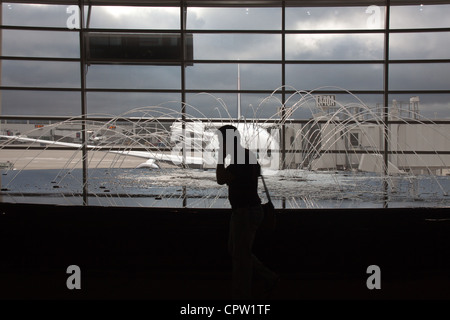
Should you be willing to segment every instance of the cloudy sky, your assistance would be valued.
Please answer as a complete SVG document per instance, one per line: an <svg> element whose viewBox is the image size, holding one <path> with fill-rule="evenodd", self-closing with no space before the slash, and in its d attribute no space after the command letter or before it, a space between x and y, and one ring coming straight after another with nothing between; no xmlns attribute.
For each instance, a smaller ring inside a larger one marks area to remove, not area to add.
<svg viewBox="0 0 450 320"><path fill-rule="evenodd" d="M78 33L67 28L76 25L73 8L66 6L32 5L2 3L2 24L9 26L65 27L69 31L44 31L2 30L2 55L24 57L79 58ZM383 59L383 34L354 33L350 34L287 34L286 39L286 57L287 61L330 60L358 61ZM338 87L348 90L383 90L383 69L381 64L299 64L289 63L286 67L286 85L297 90L311 90L322 87ZM282 59L281 35L272 33L260 34L223 34L193 33L194 60L267 60L276 62ZM91 89L128 89L181 90L181 68L177 66L142 66L90 65L87 74L87 87ZM288 8L286 12L286 29L292 31L329 29L364 30L378 29L383 26L384 8L372 6L347 8ZM281 8L187 8L187 28L195 30L281 30ZM63 62L2 60L1 86L9 86L77 89L80 85L80 71L78 62ZM89 23L90 28L156 29L175 30L180 28L179 8L93 7ZM80 108L80 94L76 92L2 90L2 114L59 115L78 115ZM162 104L170 108L179 108L181 97L179 93L158 93L102 92L88 92L88 113L120 114L134 108ZM450 64L396 64L390 66L390 90L450 90ZM450 32L425 34L407 33L391 34L390 55L391 59L448 59L450 55ZM237 89L238 63L195 63L186 68L186 88L196 90L233 90ZM425 6L393 7L391 13L391 28L431 28L450 27L450 6ZM241 89L274 91L281 86L281 66L277 64L257 64L239 63ZM237 94L187 94L188 114L215 117L227 114L236 115ZM280 95L261 94L241 94L242 113L246 116L272 116L279 105ZM422 115L431 118L450 118L450 95L420 94ZM373 108L384 99L381 95L361 93L360 99ZM343 104L354 102L354 97L342 94L337 96ZM309 104L295 116L307 118L311 113ZM390 99L409 101L409 95L393 95Z"/></svg>

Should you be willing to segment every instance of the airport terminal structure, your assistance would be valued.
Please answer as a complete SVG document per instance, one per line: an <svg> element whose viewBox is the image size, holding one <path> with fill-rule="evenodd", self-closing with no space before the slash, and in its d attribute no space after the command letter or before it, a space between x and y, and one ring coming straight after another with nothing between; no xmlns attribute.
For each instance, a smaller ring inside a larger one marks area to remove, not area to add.
<svg viewBox="0 0 450 320"><path fill-rule="evenodd" d="M319 112L306 122L298 123L293 119L280 124L270 119L257 119L261 130L265 131L272 141L266 145L258 136L260 132L246 132L242 143L260 156L261 163L275 170L281 170L285 168L307 168L311 170L355 170L384 173L384 163L382 154L384 138L384 127L379 117L365 118L374 115L361 112L359 107L353 107L348 110L344 107L338 112L334 101L334 108L322 106L317 100L315 109ZM207 147L214 135L214 131L223 124L224 120L215 123L210 119L190 119L187 123L181 119L147 118L132 118L127 121L114 119L109 121L87 121L85 130L88 143L109 150L111 146L127 148L138 145L150 148L177 148L181 152L206 157L199 167L204 169L215 168L216 161L208 162L206 158ZM395 100L388 118L394 122L388 126L389 144L392 153L388 157L388 174L404 172L445 176L449 173L450 155L446 153L450 148L450 127L446 124L416 120L421 116L418 109L419 97L412 97L407 112L410 117L402 118ZM5 142L10 138L16 138L15 144L26 143L19 137L59 142L78 143L81 149L83 127L81 121L46 122L29 120L15 121L11 123L5 120L2 135ZM245 132L256 125L248 123L242 127ZM412 119L418 122L412 125L407 122ZM287 142L282 148L282 136ZM321 94L314 99L323 98ZM336 96L327 96L334 100ZM414 104L416 109L411 111Z"/></svg>
<svg viewBox="0 0 450 320"><path fill-rule="evenodd" d="M0 3L0 174L1 242L15 244L6 249L1 268L1 298L52 298L227 299L230 263L226 246L230 210L226 186L217 185L215 173L218 154L217 128L228 123L238 127L242 145L254 152L262 167L278 216L278 230L255 241L255 251L287 279L274 294L273 299L346 298L450 298L449 266L450 222L450 84L447 78L450 70L450 1L379 0L367 1L250 0L246 1L158 0L11 0ZM75 263L87 272L86 289L77 297L60 282L59 270ZM371 265L379 265L386 276L384 291L367 290L367 268ZM260 182L259 189L263 203L267 200Z"/></svg>

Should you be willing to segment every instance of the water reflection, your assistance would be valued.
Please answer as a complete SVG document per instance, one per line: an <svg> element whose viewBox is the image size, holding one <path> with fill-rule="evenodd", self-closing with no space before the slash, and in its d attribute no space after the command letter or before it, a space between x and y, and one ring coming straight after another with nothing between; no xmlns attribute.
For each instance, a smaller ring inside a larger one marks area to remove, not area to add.
<svg viewBox="0 0 450 320"><path fill-rule="evenodd" d="M392 186L387 194L383 191L384 178L372 173L352 174L337 172L310 172L302 170L286 170L266 178L274 205L278 208L374 208L386 207L386 194L389 207L440 207L449 206L450 202L431 176L412 176L408 179L392 178ZM215 170L203 170L174 168L168 170L132 169L89 169L89 204L105 206L181 207L196 208L228 208L227 189L215 183ZM74 169L58 182L58 189L52 181L54 177L62 173L58 170L23 170L20 175L14 177L14 171L2 172L2 191L3 202L70 204L82 204L82 189L79 182L82 178L82 169ZM437 177L443 189L450 190L450 181L445 177ZM265 199L264 191L260 185L260 196Z"/></svg>

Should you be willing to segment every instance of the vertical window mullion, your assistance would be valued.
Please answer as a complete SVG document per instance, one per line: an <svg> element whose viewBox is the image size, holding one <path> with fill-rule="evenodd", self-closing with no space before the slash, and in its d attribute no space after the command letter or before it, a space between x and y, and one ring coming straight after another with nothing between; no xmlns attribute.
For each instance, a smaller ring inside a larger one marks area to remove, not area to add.
<svg viewBox="0 0 450 320"><path fill-rule="evenodd" d="M383 121L384 149L383 155L384 159L384 174L386 178L389 173L388 167L389 161L389 120L389 58L389 52L390 20L390 1L388 0L386 2L385 16L384 45L384 75L383 86L384 104L383 109L384 117ZM383 183L384 187L384 193L385 197L384 206L386 209L388 205L387 199L388 191L387 179L384 179Z"/></svg>
<svg viewBox="0 0 450 320"><path fill-rule="evenodd" d="M281 151L282 160L281 158L282 168L280 169L285 169L286 150L285 149L285 136L286 132L285 127L285 118L286 88L285 89L286 81L286 31L285 33L286 28L285 24L286 24L285 14L286 8L286 2L282 0L282 17L281 15L282 21L282 37L281 35L282 41L282 52L281 50L282 58L282 71L281 69L282 75L282 103L281 118L283 119L282 124L281 146L282 152Z"/></svg>
<svg viewBox="0 0 450 320"><path fill-rule="evenodd" d="M86 95L86 46L84 18L84 0L80 0L78 1L80 11L79 14L80 19L79 22L79 31L80 59L80 82L81 104L81 116L82 126L81 130L82 136L82 163L83 187L82 185L83 193L83 205L88 205L88 167L87 140L88 138L86 132L87 128L86 127L87 114Z"/></svg>

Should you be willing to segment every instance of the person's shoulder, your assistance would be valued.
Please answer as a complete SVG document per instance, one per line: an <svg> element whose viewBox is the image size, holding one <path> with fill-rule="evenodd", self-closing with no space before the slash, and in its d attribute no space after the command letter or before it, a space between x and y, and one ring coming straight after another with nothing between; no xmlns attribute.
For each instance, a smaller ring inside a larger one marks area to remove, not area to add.
<svg viewBox="0 0 450 320"><path fill-rule="evenodd" d="M229 172L235 170L236 168L236 164L235 164L232 163L228 165L225 169L225 171Z"/></svg>

